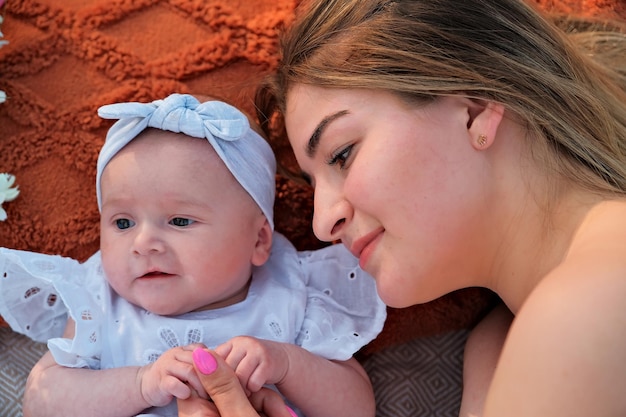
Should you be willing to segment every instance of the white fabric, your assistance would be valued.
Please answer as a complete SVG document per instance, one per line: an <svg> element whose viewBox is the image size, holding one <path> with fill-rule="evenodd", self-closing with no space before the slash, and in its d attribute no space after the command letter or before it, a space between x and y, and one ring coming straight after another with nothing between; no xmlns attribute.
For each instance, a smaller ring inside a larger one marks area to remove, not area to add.
<svg viewBox="0 0 626 417"><path fill-rule="evenodd" d="M189 313L174 317L157 316L129 303L115 294L105 280L101 266L100 253L96 254L83 264L67 258L0 248L0 313L13 329L36 340L49 338L48 347L58 363L65 366L98 369L135 365L144 365L157 359L168 348L199 342L212 348L237 335L249 335L281 342L295 343L312 352L329 359L345 360L378 335L386 317L386 307L377 295L374 280L359 268L357 260L340 244L315 251L298 252L282 235L275 233L272 254L268 262L255 270L247 298L238 304L215 310ZM76 337L72 340L60 338L65 318L65 305L76 322ZM176 415L175 403L167 410L159 410L156 415ZM57 300L50 307L50 298Z"/></svg>

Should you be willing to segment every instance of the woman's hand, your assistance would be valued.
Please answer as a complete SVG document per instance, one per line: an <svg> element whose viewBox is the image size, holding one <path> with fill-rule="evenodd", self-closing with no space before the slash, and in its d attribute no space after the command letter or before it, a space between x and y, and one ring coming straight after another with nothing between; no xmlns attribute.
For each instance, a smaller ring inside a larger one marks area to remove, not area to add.
<svg viewBox="0 0 626 417"><path fill-rule="evenodd" d="M193 351L193 361L198 376L205 390L213 402L201 398L195 393L186 400L178 400L179 417L258 417L262 416L275 417L295 417L295 413L285 405L280 395L271 389L265 388L247 397L235 373L224 361L219 355L204 348L199 348Z"/></svg>

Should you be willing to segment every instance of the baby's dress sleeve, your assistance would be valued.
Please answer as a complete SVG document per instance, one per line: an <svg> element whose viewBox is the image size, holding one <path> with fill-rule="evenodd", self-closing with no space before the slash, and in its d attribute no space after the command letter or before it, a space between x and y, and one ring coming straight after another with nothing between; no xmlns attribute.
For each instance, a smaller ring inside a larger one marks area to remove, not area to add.
<svg viewBox="0 0 626 417"><path fill-rule="evenodd" d="M100 332L104 307L107 297L106 285L101 270L99 252L83 264L73 259L59 256L0 248L0 313L13 330L23 334L38 342L46 342L57 363L63 366L98 368L101 349ZM76 321L76 330L74 339L61 338L69 315Z"/></svg>
<svg viewBox="0 0 626 417"><path fill-rule="evenodd" d="M329 359L338 360L347 360L362 347L375 338L381 332L386 316L386 307L378 295L374 279L359 267L358 261L343 245L337 244L315 251L299 252L299 259L307 281L307 302L304 321L295 343L314 353Z"/></svg>
<svg viewBox="0 0 626 417"><path fill-rule="evenodd" d="M53 283L56 277L72 271L78 262L72 259L24 251L0 248L0 314L11 327L13 331L23 334L38 342L47 342L48 339L61 336L65 328L68 313L66 307L58 295Z"/></svg>

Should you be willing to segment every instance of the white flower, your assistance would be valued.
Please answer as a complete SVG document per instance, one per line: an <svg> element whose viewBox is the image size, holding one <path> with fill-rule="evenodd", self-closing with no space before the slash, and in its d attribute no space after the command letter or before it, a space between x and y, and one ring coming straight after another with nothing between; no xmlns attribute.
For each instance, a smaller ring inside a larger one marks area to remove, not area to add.
<svg viewBox="0 0 626 417"><path fill-rule="evenodd" d="M15 176L5 173L0 173L0 221L6 220L7 216L6 211L2 207L2 203L11 201L15 199L18 195L19 191L18 187L11 188L15 181Z"/></svg>
<svg viewBox="0 0 626 417"><path fill-rule="evenodd" d="M4 91L0 90L0 103L2 103L6 101L6 93Z"/></svg>
<svg viewBox="0 0 626 417"><path fill-rule="evenodd" d="M0 47L2 47L4 45L9 43L9 41L4 40L0 40ZM4 16L0 15L0 26L3 22L3 17ZM4 37L3 33L0 30L0 38ZM5 1L0 0L0 8L4 2Z"/></svg>

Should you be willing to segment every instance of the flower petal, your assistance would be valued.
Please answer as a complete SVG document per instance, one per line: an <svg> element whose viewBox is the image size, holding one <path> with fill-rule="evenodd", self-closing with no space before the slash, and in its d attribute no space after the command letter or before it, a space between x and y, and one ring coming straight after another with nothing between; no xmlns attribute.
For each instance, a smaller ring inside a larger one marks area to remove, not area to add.
<svg viewBox="0 0 626 417"><path fill-rule="evenodd" d="M4 197L4 201L6 201L6 202L14 200L19 194L19 189L17 188L11 188L13 189L9 189L4 192L5 196Z"/></svg>
<svg viewBox="0 0 626 417"><path fill-rule="evenodd" d="M15 199L19 195L19 191L18 187L11 188L15 181L15 176L5 173L0 173L0 204L6 201L11 201Z"/></svg>
<svg viewBox="0 0 626 417"><path fill-rule="evenodd" d="M0 173L0 190L4 190L9 188L14 184L15 180L15 176L12 175L7 173Z"/></svg>

